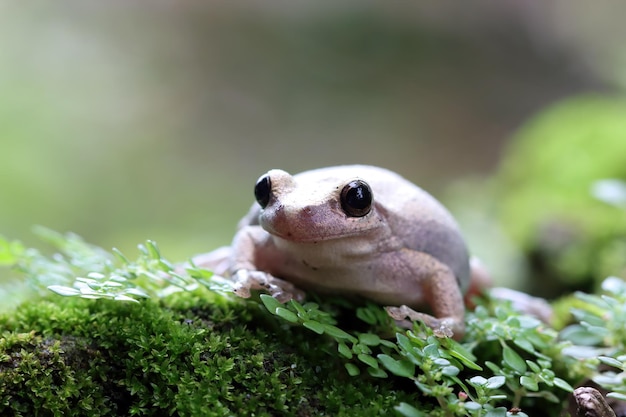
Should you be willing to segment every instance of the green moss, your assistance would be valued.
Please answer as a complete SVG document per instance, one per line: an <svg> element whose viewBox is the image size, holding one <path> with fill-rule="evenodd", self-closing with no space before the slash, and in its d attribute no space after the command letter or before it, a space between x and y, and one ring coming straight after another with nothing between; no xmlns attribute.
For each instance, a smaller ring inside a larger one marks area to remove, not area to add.
<svg viewBox="0 0 626 417"><path fill-rule="evenodd" d="M347 415L385 415L401 401L416 403L412 394L394 389L392 380L380 380L367 377L350 378L339 360L327 352L332 346L327 338L313 337L303 329L282 326L253 303L230 303L202 292L178 294L159 302L147 300L137 304L101 300L61 299L33 301L0 318L0 415L33 416L42 415L178 415L185 416L270 415L274 416Z"/></svg>
<svg viewBox="0 0 626 417"><path fill-rule="evenodd" d="M537 291L545 295L556 295L568 289L593 289L593 281L597 283L609 275L616 275L626 273L626 218L622 209L598 200L592 195L592 188L598 180L609 178L626 179L626 164L623 159L626 154L626 99L615 97L585 96L560 103L543 112L521 129L509 146L498 177L501 222L514 239L524 248L532 263L530 282L535 282Z"/></svg>

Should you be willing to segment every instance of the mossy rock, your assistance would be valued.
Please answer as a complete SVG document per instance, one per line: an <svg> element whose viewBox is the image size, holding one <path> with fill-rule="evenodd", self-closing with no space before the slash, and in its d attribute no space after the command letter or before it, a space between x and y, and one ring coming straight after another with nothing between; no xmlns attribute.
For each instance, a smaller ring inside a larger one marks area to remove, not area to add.
<svg viewBox="0 0 626 417"><path fill-rule="evenodd" d="M626 100L620 98L585 96L560 103L542 113L520 130L508 148L498 175L500 214L502 224L528 255L531 262L530 290L548 296L555 296L575 288L592 290L596 284L609 275L626 275L626 215L623 208L612 206L595 198L591 191L596 181L608 178L626 180Z"/></svg>
<svg viewBox="0 0 626 417"><path fill-rule="evenodd" d="M29 302L12 312L0 316L0 416L155 415L204 416L296 416L389 415L400 401L416 402L415 387L398 388L394 379L375 379L367 376L349 377L339 359L328 351L336 349L330 340L299 328L285 326L254 303L231 302L203 291L177 294L160 301L145 300L138 304L101 300L68 299L59 297Z"/></svg>

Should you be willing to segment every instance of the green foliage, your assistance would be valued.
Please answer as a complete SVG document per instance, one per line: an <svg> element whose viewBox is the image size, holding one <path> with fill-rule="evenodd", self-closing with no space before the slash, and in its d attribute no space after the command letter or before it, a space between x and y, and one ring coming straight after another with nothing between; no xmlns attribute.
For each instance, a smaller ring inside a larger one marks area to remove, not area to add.
<svg viewBox="0 0 626 417"><path fill-rule="evenodd" d="M374 378L387 378L390 374L400 378L409 379L424 396L433 400L430 406L424 404L420 411L410 404L404 403L398 405L395 410L403 416L477 416L506 415L509 408L552 410L556 415L560 411L562 399L573 389L567 380L573 381L581 378L585 371L569 372L569 366L577 360L564 354L564 349L571 344L566 342L555 343L557 333L534 318L514 312L509 305L492 303L497 306L490 310L485 304L467 316L468 332L462 344L448 338L437 338L431 329L417 322L412 330L398 329L381 307L371 304L356 309L356 316L383 334L395 331L395 340L387 340L372 332L352 332L335 327L336 321L331 315L321 312L317 303L301 304L293 300L284 305L267 295L261 295L262 302L270 312L291 325L300 325L320 334L326 334L334 340L348 374L355 376L360 375L363 368ZM555 368L564 374L558 377ZM480 352L480 358L476 357L474 352Z"/></svg>
<svg viewBox="0 0 626 417"><path fill-rule="evenodd" d="M576 307L571 309L577 322L562 330L562 337L575 343L578 347L570 349L569 355L581 358L592 358L595 366L599 362L606 366L600 367L594 366L591 379L610 392L607 396L626 401L626 281L615 277L609 277L602 284L605 295L593 295L581 293L576 294L577 301Z"/></svg>
<svg viewBox="0 0 626 417"><path fill-rule="evenodd" d="M26 249L18 242L13 242L0 238L0 265L13 265L15 269L21 271L32 284L39 287L45 287L60 295L95 299L102 298L137 302L137 298L160 297L180 290L193 291L200 285L205 285L217 291L231 288L224 280L213 279L210 271L196 267L191 263L185 267L177 267L162 256L155 242L151 241L138 245L140 254L137 260L131 262L125 255L115 248L109 253L100 248L87 243L77 235L70 233L64 235L43 227L39 227L34 230L38 236L53 246L58 252L51 256L47 256L35 249Z"/></svg>
<svg viewBox="0 0 626 417"><path fill-rule="evenodd" d="M519 131L507 150L497 177L499 191L497 197L503 226L528 255L533 269L527 282L535 284L531 291L549 296L561 295L564 289L594 289L607 275L622 275L626 270L626 218L621 207L620 186L605 180L626 180L626 165L623 160L626 153L626 101L621 98L585 96L563 102L543 112Z"/></svg>
<svg viewBox="0 0 626 417"><path fill-rule="evenodd" d="M283 305L269 295L260 294L259 303L224 296L229 285L193 265L180 269L166 260L152 241L140 246L139 258L132 262L118 252L108 253L77 238L44 230L39 232L61 252L50 257L0 238L0 255L33 281L69 297L49 296L23 304L15 311L0 316L0 414L27 415L37 408L54 414L133 415L247 415L254 411L258 415L377 415L393 409L401 416L508 416L517 408L516 415L558 414L572 384L593 373L597 360L579 357L580 344L604 344L596 353L623 371L626 319L626 286L610 279L604 286L611 296L578 295L583 305L573 312L580 323L564 332L570 341L559 341L557 332L534 318L516 312L505 301L485 300L465 316L467 331L462 343L436 336L431 329L417 322L408 330L397 327L382 307L374 304L357 305L342 299L327 298L300 303L293 300ZM626 390L619 383L622 377L604 373L605 382L615 396L626 395ZM61 283L50 286L50 279Z"/></svg>

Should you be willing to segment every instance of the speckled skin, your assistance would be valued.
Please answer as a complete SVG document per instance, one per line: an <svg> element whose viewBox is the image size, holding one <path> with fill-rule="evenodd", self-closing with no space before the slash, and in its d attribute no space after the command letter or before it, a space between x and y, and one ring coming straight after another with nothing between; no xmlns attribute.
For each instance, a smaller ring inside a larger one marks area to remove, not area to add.
<svg viewBox="0 0 626 417"><path fill-rule="evenodd" d="M403 307L387 309L397 320L405 317L422 320L428 325L456 338L463 334L463 293L469 285L470 267L466 246L456 223L447 210L434 197L390 170L364 165L348 165L311 170L292 176L281 170L268 171L272 185L271 199L264 210L256 203L241 222L233 243L228 269L236 282L236 293L244 297L249 296L250 289L266 289L281 301L302 297L301 289L362 296L382 304ZM348 217L342 209L339 196L343 186L353 179L364 180L371 187L373 198L371 211L363 217ZM434 316L413 311L428 304Z"/></svg>

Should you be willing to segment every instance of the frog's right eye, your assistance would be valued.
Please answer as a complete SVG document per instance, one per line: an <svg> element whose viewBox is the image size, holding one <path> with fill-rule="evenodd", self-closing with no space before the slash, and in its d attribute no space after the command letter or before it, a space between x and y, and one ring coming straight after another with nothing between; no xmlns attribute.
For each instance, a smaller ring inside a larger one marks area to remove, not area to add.
<svg viewBox="0 0 626 417"><path fill-rule="evenodd" d="M264 208L268 205L271 195L271 181L270 176L266 174L259 178L256 183L254 189L254 193L256 200L261 207Z"/></svg>
<svg viewBox="0 0 626 417"><path fill-rule="evenodd" d="M350 217L362 217L366 215L370 212L372 203L372 190L366 182L359 180L354 180L345 185L340 194L341 205L344 212Z"/></svg>

